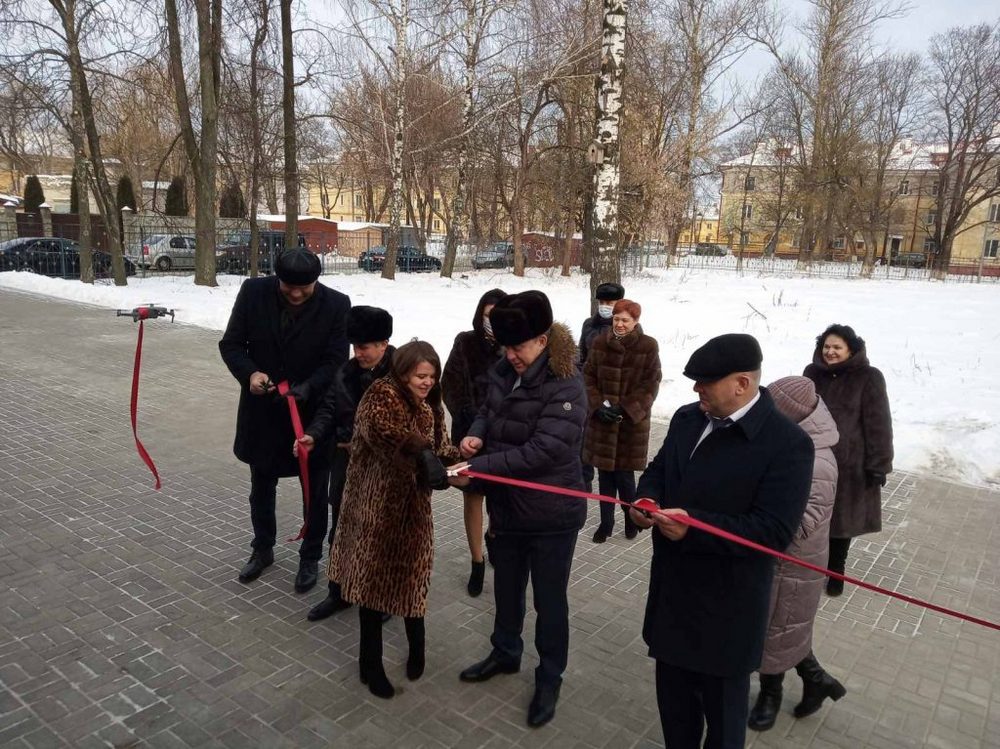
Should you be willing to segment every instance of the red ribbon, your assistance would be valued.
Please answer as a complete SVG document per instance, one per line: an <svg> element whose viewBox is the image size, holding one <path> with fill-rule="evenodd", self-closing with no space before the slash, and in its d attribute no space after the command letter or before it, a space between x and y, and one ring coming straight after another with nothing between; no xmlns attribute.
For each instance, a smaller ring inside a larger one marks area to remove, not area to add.
<svg viewBox="0 0 1000 749"><path fill-rule="evenodd" d="M302 525L297 536L286 539L287 543L303 539L306 533L309 514L310 496L308 460L309 449L299 442L297 451L300 475L302 486L305 513ZM304 430L294 395L290 395L290 388L287 381L282 381L277 384L278 393L286 399L289 409L293 430L297 441L304 437Z"/></svg>
<svg viewBox="0 0 1000 749"><path fill-rule="evenodd" d="M639 500L634 505L606 496L544 484L464 470L461 475L497 483L584 499L606 502L640 509L650 513L662 514L672 520L743 546L819 573L896 599L988 628L1000 631L1000 624L868 583L862 580L841 574L772 549L687 515L666 512L650 500Z"/></svg>
<svg viewBox="0 0 1000 749"><path fill-rule="evenodd" d="M141 357L144 329L144 320L148 318L148 310L144 308L138 308L139 323L137 341L135 352L130 406L131 424L137 450L140 457L150 470L155 478L155 489L159 490L161 486L161 481L157 470L151 457L140 440L137 433L137 413L139 380L141 364Z"/></svg>

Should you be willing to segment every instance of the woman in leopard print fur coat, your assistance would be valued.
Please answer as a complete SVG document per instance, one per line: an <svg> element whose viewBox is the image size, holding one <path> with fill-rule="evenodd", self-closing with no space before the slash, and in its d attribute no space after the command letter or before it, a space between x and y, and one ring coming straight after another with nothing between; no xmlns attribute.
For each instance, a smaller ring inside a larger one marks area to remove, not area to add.
<svg viewBox="0 0 1000 749"><path fill-rule="evenodd" d="M438 385L441 369L439 358L428 342L416 341L401 346L394 354L390 374L372 384L358 406L338 529L330 558L329 577L341 583L343 599L358 605L361 626L360 663L361 679L376 696L387 698L395 694L382 665L382 612L404 618L409 645L407 677L416 680L424 671L424 618L433 560L432 488L447 488L442 461L453 463L460 457L448 439Z"/></svg>

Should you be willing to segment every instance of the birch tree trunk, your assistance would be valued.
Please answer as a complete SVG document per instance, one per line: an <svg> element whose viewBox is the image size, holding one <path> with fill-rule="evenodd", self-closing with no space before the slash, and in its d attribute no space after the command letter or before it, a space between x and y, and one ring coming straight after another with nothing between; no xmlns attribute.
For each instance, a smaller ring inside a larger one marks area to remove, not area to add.
<svg viewBox="0 0 1000 749"><path fill-rule="evenodd" d="M593 213L594 245L593 269L591 276L591 298L596 292L597 286L606 282L620 282L621 274L618 216L620 185L620 162L619 139L626 36L626 0L603 0L603 23L601 69L597 84L598 100L598 118L597 139L604 155L596 170Z"/></svg>
<svg viewBox="0 0 1000 749"><path fill-rule="evenodd" d="M286 218L285 227L285 248L295 248L298 244L297 218L299 213L299 184L297 164L297 153L294 78L293 38L291 12L291 0L281 0L281 7L283 94L282 102L283 126L285 209Z"/></svg>
<svg viewBox="0 0 1000 749"><path fill-rule="evenodd" d="M395 108L394 136L390 167L392 185L389 203L389 235L386 242L386 255L381 278L394 280L401 232L401 217L403 209L403 155L406 106L406 78L408 63L408 51L407 40L409 21L409 0L400 0L399 7L392 7L392 20L395 32L395 46L393 50L394 67L393 65Z"/></svg>
<svg viewBox="0 0 1000 749"><path fill-rule="evenodd" d="M77 186L78 204L77 210L79 225L80 278L82 282L92 284L94 280L92 256L92 238L89 195L89 166L84 141L84 127L83 118L79 103L80 97L80 86L76 75L71 73L72 108L70 126L70 135L74 153L74 174Z"/></svg>

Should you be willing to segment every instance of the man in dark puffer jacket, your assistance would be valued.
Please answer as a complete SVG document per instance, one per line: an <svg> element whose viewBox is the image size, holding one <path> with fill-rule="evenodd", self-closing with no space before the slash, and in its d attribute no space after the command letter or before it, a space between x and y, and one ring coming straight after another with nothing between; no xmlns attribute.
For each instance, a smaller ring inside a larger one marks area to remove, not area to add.
<svg viewBox="0 0 1000 749"><path fill-rule="evenodd" d="M505 358L491 369L487 398L461 447L472 471L582 490L580 454L583 431L588 412L586 393L575 364L576 350L570 331L562 324L553 322L552 307L543 292L529 291L502 298L489 315L496 340L505 347ZM536 642L540 663L535 672L535 691L528 713L528 724L537 728L553 718L568 655L569 636L567 586L578 531L585 522L587 507L582 501L544 492L475 480L471 488L484 492L491 522L496 610L491 655L462 672L461 680L471 682L485 681L500 673L512 673L520 670L525 593L530 574L537 616ZM458 486L469 479L452 480Z"/></svg>
<svg viewBox="0 0 1000 749"><path fill-rule="evenodd" d="M347 320L347 337L353 348L354 356L339 368L320 408L306 429L306 435L301 442L308 446L318 443L318 450L333 456L330 480L329 499L331 510L329 544L332 549L337 528L357 408L363 394L374 381L386 375L390 368L394 347L389 344L393 322L392 316L384 309L368 306L355 306L350 310ZM328 585L328 596L310 609L307 618L311 621L324 619L351 605L342 598L339 584L331 580Z"/></svg>

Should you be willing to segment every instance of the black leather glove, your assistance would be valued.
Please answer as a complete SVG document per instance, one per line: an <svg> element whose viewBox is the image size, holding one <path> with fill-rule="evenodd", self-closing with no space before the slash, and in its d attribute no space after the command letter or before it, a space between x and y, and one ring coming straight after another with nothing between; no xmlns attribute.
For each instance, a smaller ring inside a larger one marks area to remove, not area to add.
<svg viewBox="0 0 1000 749"><path fill-rule="evenodd" d="M603 406L596 411L595 413L598 419L605 423L615 423L623 421L624 410L618 405L614 405L612 406Z"/></svg>
<svg viewBox="0 0 1000 749"><path fill-rule="evenodd" d="M435 490L441 490L449 487L446 468L431 448L424 448L417 456L417 471L421 482Z"/></svg>
<svg viewBox="0 0 1000 749"><path fill-rule="evenodd" d="M278 401L284 401L287 396L293 397L298 404L302 404L308 401L311 391L310 384L303 382L289 388L286 397L280 394L276 387L273 392L274 399Z"/></svg>
<svg viewBox="0 0 1000 749"><path fill-rule="evenodd" d="M885 487L887 480L886 474L874 471L865 471L865 481L866 487L870 488L878 486L879 487Z"/></svg>

